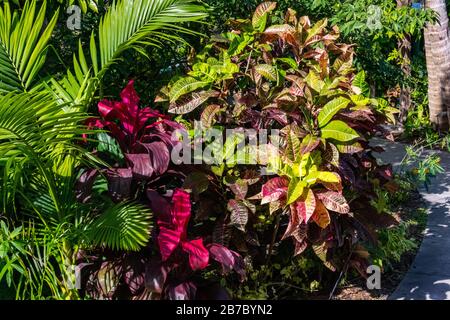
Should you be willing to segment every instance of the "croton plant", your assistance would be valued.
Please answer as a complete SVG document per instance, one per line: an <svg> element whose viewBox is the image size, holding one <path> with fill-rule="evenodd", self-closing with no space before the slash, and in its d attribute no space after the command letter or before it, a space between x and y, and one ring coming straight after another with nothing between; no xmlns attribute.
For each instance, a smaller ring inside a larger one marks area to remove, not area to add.
<svg viewBox="0 0 450 320"><path fill-rule="evenodd" d="M192 60L184 75L175 77L155 100L160 109L176 115L176 122L160 112L149 108L138 108L139 100L131 82L122 94L122 102L103 101L98 104L100 119L90 121L90 125L109 130L110 145L116 143L122 152L121 161L110 161L111 168L98 171L107 178L110 195L118 202L132 197L146 204L153 210L156 225L146 246L137 253L100 253L105 259L93 259L85 289L91 295L112 298L126 294L138 298L191 299L205 297L231 297L223 286L232 287L246 281L246 271L268 262L286 248L292 257L312 252L325 267L333 271L354 267L364 276L370 258L367 248L377 243L377 229L396 223L389 215L378 212L370 206L370 201L376 197L375 188L395 189L390 166L379 166L371 152L380 148L369 145L369 139L379 132L390 138L380 125L394 119L395 109L382 99L371 98L364 72L355 73L353 45L339 43L339 28L328 29L326 19L313 24L306 16L298 18L292 9L281 18L270 13L276 8L276 2L263 2L256 10L251 20L232 21L233 31L214 37ZM170 151L179 143L172 133L178 128L192 133L195 122L201 122L203 129L213 128L224 131L231 128L253 129L257 132L277 129L280 134L277 141L270 139L267 144L277 146L276 153L258 160L257 164L233 163L176 165L170 162ZM107 159L111 149L103 147L100 153ZM222 274L230 274L227 281L220 281ZM79 259L85 262L92 251Z"/></svg>

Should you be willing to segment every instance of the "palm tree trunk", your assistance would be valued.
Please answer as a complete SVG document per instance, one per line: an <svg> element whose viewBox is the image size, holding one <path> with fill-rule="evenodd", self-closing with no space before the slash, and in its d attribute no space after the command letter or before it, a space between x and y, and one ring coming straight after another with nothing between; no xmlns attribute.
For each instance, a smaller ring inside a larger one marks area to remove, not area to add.
<svg viewBox="0 0 450 320"><path fill-rule="evenodd" d="M401 56L402 62L401 67L405 80L411 76L411 35L406 33L403 37L398 40L398 49ZM401 86L400 99L400 122L404 123L406 120L408 112L411 106L411 90L408 84L403 83ZM408 6L411 4L411 0L397 0L397 6L400 7Z"/></svg>
<svg viewBox="0 0 450 320"><path fill-rule="evenodd" d="M439 16L439 21L434 24L429 24L425 29L425 45L429 85L428 86L429 105L430 115L430 120L436 128L443 130L449 128L448 108L450 108L450 44L448 32L448 18L446 4L446 0L425 0L425 7L435 10Z"/></svg>

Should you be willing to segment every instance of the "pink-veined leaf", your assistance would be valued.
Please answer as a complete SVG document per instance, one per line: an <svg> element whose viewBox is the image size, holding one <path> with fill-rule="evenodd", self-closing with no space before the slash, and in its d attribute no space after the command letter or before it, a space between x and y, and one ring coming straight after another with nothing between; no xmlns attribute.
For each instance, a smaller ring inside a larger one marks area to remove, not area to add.
<svg viewBox="0 0 450 320"><path fill-rule="evenodd" d="M286 197L289 181L284 177L277 177L271 179L262 186L262 194L263 198L262 199L261 204L264 204L279 200Z"/></svg>
<svg viewBox="0 0 450 320"><path fill-rule="evenodd" d="M332 191L326 191L324 192L317 192L316 195L319 200L321 200L325 207L329 210L340 213L344 214L349 213L350 209L350 208L346 200L342 194Z"/></svg>

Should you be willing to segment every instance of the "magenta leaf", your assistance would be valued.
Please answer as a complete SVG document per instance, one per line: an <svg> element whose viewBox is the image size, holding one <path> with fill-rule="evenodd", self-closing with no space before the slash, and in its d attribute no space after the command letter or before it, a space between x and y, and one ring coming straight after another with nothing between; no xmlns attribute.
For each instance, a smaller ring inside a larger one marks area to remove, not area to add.
<svg viewBox="0 0 450 320"><path fill-rule="evenodd" d="M189 194L185 191L181 189L175 189L172 199L172 212L171 210L172 218L172 223L175 229L176 230L182 233L183 239L186 239L186 231L188 222L191 215L191 205L190 198Z"/></svg>
<svg viewBox="0 0 450 320"><path fill-rule="evenodd" d="M164 226L161 226L158 236L158 243L160 250L162 261L167 261L178 246L180 244L181 236L182 235L180 231L170 229Z"/></svg>
<svg viewBox="0 0 450 320"><path fill-rule="evenodd" d="M197 239L182 243L183 250L189 254L189 263L192 270L199 270L203 269L207 267L209 262L209 254L208 250L204 247L202 238Z"/></svg>

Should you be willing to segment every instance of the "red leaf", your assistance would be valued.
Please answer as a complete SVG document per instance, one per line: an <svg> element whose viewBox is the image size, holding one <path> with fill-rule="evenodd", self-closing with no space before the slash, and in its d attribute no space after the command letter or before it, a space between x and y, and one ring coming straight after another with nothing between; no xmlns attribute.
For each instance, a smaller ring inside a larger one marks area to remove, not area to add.
<svg viewBox="0 0 450 320"><path fill-rule="evenodd" d="M189 263L192 270L199 270L203 269L207 267L209 262L209 254L208 250L204 247L203 243L203 239L199 238L199 239L192 240L188 242L183 242L182 244L183 250L189 254Z"/></svg>

